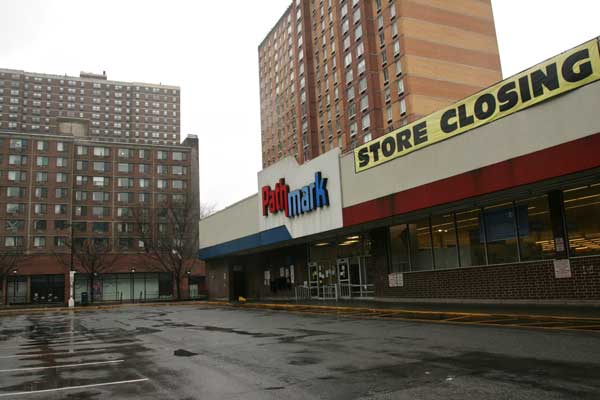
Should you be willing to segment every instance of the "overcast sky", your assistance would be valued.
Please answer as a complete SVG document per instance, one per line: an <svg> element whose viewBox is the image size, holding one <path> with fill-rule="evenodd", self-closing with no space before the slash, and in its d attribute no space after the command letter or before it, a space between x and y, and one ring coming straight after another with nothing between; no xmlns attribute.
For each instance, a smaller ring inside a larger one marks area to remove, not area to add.
<svg viewBox="0 0 600 400"><path fill-rule="evenodd" d="M257 46L288 6L292 0L168 1L105 0L101 2L66 0L0 0L0 67L47 73L78 76L81 70L100 73L105 70L109 79L177 85L181 87L182 135L195 134L200 138L200 164L201 198L203 202L216 204L221 209L257 191L256 174L261 167L260 120ZM600 34L600 0L492 0L504 78Z"/></svg>

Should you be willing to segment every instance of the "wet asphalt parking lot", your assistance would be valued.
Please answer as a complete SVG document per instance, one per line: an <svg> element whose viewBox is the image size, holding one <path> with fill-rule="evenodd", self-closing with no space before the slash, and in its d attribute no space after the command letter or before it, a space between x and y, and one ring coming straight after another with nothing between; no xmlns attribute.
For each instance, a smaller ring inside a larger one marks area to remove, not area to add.
<svg viewBox="0 0 600 400"><path fill-rule="evenodd" d="M448 325L419 322L344 318L334 315L309 315L257 309L241 309L196 305L179 306L131 307L74 312L52 312L14 316L0 316L0 399L369 399L600 399L600 333L528 330L499 327Z"/></svg>

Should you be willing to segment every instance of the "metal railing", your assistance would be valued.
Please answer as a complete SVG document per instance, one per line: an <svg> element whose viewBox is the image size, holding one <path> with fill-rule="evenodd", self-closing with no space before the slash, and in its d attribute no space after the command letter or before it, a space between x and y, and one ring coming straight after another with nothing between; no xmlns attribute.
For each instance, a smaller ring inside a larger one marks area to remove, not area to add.
<svg viewBox="0 0 600 400"><path fill-rule="evenodd" d="M295 289L295 298L296 302L300 301L301 300L308 300L311 298L310 289L308 286L302 286L296 286Z"/></svg>
<svg viewBox="0 0 600 400"><path fill-rule="evenodd" d="M374 284L348 284L344 283L340 285L340 298L366 297L374 297L375 291Z"/></svg>

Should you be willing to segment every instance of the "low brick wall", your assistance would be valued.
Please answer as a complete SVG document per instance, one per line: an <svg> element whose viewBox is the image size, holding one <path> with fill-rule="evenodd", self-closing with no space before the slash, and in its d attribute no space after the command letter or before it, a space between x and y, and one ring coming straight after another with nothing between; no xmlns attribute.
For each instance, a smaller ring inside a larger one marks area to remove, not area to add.
<svg viewBox="0 0 600 400"><path fill-rule="evenodd" d="M376 296L381 297L414 298L493 299L559 299L596 300L600 299L600 256L571 259L572 278L556 279L552 260L529 262L515 264L472 267L433 271L404 273L404 286L389 288L387 278L386 264L376 263Z"/></svg>

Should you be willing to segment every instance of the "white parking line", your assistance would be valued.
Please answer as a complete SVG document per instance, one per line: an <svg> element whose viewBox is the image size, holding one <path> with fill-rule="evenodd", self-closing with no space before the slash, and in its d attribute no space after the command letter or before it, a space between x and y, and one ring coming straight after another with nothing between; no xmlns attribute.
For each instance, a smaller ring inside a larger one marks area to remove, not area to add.
<svg viewBox="0 0 600 400"><path fill-rule="evenodd" d="M79 389L95 387L104 386L132 383L147 381L150 380L147 378L143 378L139 379L121 381L117 381L95 384L82 385L76 386L71 386L58 388L39 390L30 391L22 392L4 393L0 394L0 397L14 396L32 394L53 392L58 391Z"/></svg>
<svg viewBox="0 0 600 400"><path fill-rule="evenodd" d="M52 369L65 368L85 366L96 365L106 364L117 363L123 362L125 360L113 360L109 361L91 362L87 363L69 364L52 366L36 367L21 368L0 370L0 373L6 372L29 371L47 369Z"/></svg>
<svg viewBox="0 0 600 400"><path fill-rule="evenodd" d="M71 351L59 351L40 353L26 353L10 355L1 355L0 359L23 358L40 357L38 356L54 355L75 354L82 353L86 354L88 353L105 352L109 351L114 348L116 349L124 347L128 347L136 344L116 344L116 345L101 347L102 348L84 349L79 349Z"/></svg>

